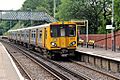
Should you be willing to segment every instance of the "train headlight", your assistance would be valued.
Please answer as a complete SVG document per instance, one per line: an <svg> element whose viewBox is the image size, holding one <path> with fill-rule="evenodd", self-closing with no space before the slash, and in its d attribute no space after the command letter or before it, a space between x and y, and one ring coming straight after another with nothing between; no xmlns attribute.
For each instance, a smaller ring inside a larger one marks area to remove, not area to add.
<svg viewBox="0 0 120 80"><path fill-rule="evenodd" d="M76 41L74 41L70 43L70 46L72 46L76 44Z"/></svg>
<svg viewBox="0 0 120 80"><path fill-rule="evenodd" d="M51 45L56 47L58 45L56 43L52 42L51 41Z"/></svg>

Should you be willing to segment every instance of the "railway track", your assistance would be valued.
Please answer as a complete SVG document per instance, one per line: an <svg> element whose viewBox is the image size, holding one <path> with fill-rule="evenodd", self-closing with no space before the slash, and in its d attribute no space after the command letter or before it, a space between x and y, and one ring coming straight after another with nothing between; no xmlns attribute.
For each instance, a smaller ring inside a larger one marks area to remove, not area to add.
<svg viewBox="0 0 120 80"><path fill-rule="evenodd" d="M70 60L72 63L77 64L77 65L85 68L89 70L91 70L100 74L101 74L101 77L107 76L106 77L106 79L111 80L120 80L120 75L118 74L112 73L114 72L109 72L103 69L98 68L94 66L89 65L91 64L86 64L86 63L73 60ZM107 77L108 75L108 79ZM103 75L104 76L102 76L102 75ZM102 79L103 78L101 78L101 79Z"/></svg>
<svg viewBox="0 0 120 80"><path fill-rule="evenodd" d="M54 73L61 78L58 79L61 80L59 79L64 80L91 80L85 76L81 75L79 75L71 71L66 68L64 68L64 67L57 64L48 59L41 56L41 59L40 56L31 54L32 53L34 52L29 52L25 50L23 50L23 49L16 46L13 47L17 47L18 50L19 48L20 54L22 51L23 54L30 58L38 63L42 64L42 65L48 69L53 73Z"/></svg>
<svg viewBox="0 0 120 80"><path fill-rule="evenodd" d="M63 71L65 71L65 72L63 72L57 68L58 72L61 72L62 73L62 75L66 75L65 77L69 77L69 78L66 78L66 79L64 78L66 80L67 79L67 80L73 79L73 80L79 80L80 79L80 80L120 80L120 78L113 75L112 75L105 72L102 72L102 71L92 68L86 66L86 65L72 60L69 60L69 61L52 61L52 60L50 60L42 56L38 53L33 51L30 51L30 53L27 51L22 49L22 48L19 48L18 46L19 50L22 50L24 52L27 53L30 57L34 58L37 62L41 63L43 65L44 63L43 62L45 62L45 64L50 64L51 66L56 68L55 66L59 67L58 67L63 69ZM59 73L57 73L55 71L51 71L57 74L57 75L59 75ZM43 62L42 63L40 62L41 61L40 58L43 59ZM34 55L32 55L34 53ZM48 61L47 63L46 61ZM50 70L52 70L49 68ZM69 74L67 74L68 72ZM32 54L29 54L32 53ZM55 65L55 66L52 65ZM48 68L48 66L47 67ZM72 76L71 76L72 75Z"/></svg>
<svg viewBox="0 0 120 80"><path fill-rule="evenodd" d="M76 61L68 58L68 60L66 61L60 61L62 62L56 61L52 61L53 64L61 66L67 69L72 71L72 73L73 71L76 76L78 74L83 76L87 78L87 79L96 80L120 80L120 75L114 75L114 73L111 73L104 70L99 69L88 64L88 65L85 64L79 61ZM37 56L41 56L35 52L31 51L33 53L37 55Z"/></svg>
<svg viewBox="0 0 120 80"><path fill-rule="evenodd" d="M45 67L35 60L25 54L21 51L15 48L16 47L11 47L7 44L4 43L5 47L7 47L7 49L12 57L17 61L18 64L19 62L19 65L22 65L22 70L23 68L24 72L22 72L24 77L29 80L59 80L66 79L63 75L62 78L61 78L55 74ZM21 73L21 70L20 71Z"/></svg>
<svg viewBox="0 0 120 80"><path fill-rule="evenodd" d="M13 56L11 52L7 49L8 52L11 56L17 66L21 73L24 77L25 79L29 80L33 80L24 67L23 67L21 63L19 63L19 61ZM14 51L13 53L15 53Z"/></svg>
<svg viewBox="0 0 120 80"><path fill-rule="evenodd" d="M61 66L65 68L66 69L68 69L63 71L67 71L66 72L70 70L71 71L70 74L72 71L73 74L72 75L76 76L79 78L81 77L78 77L80 75L84 76L85 77L87 78L85 79L96 80L120 80L120 78L116 76L112 75L107 72L103 72L97 69L95 69L88 67L85 65L79 63L75 61L69 59L69 61L64 62L66 61L61 62L57 61L51 61L50 59L51 64L52 62L53 64L58 66L61 67ZM30 52L33 53L37 56L40 56L44 58L44 57L33 51Z"/></svg>
<svg viewBox="0 0 120 80"><path fill-rule="evenodd" d="M105 71L100 71L102 70L95 69L95 66L94 68L88 67L85 63L84 66L81 62L73 61L74 60L70 61L72 60L65 62L57 62L58 64L62 64L61 65L66 67L67 68L72 70L72 71L77 73L78 74L83 74L87 76L92 80L120 80L120 77L118 76L114 76L114 75L109 73Z"/></svg>

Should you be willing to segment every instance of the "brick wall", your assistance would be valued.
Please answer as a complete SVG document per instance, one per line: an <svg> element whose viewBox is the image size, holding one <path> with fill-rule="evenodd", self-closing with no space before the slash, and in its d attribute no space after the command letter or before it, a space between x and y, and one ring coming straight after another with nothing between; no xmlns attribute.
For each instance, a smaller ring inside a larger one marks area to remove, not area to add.
<svg viewBox="0 0 120 80"><path fill-rule="evenodd" d="M106 41L106 34L89 34L88 39L90 40L94 40L95 42L95 46L104 47L105 47ZM115 33L116 37L116 48L120 48L120 30ZM107 47L110 48L112 47L111 34L112 33L108 34L107 35ZM86 40L86 35L82 34L80 35L81 39Z"/></svg>

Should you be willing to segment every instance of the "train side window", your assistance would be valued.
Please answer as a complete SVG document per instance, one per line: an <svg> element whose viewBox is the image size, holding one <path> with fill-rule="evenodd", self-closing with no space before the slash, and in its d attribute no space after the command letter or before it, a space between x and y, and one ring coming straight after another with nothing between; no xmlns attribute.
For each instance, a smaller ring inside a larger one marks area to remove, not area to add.
<svg viewBox="0 0 120 80"><path fill-rule="evenodd" d="M33 30L31 36L33 39L34 35L34 31Z"/></svg>
<svg viewBox="0 0 120 80"><path fill-rule="evenodd" d="M35 31L32 31L32 38L35 38L36 34L35 36Z"/></svg>
<svg viewBox="0 0 120 80"><path fill-rule="evenodd" d="M26 34L26 37L28 37L28 34Z"/></svg>
<svg viewBox="0 0 120 80"><path fill-rule="evenodd" d="M29 31L26 31L26 36L29 37Z"/></svg>
<svg viewBox="0 0 120 80"><path fill-rule="evenodd" d="M34 39L36 35L35 34L34 32Z"/></svg>
<svg viewBox="0 0 120 80"><path fill-rule="evenodd" d="M39 35L39 38L43 37L42 36L41 32Z"/></svg>
<svg viewBox="0 0 120 80"><path fill-rule="evenodd" d="M40 30L39 34L39 38L43 37L42 36L42 30Z"/></svg>
<svg viewBox="0 0 120 80"><path fill-rule="evenodd" d="M33 32L31 36L33 39Z"/></svg>

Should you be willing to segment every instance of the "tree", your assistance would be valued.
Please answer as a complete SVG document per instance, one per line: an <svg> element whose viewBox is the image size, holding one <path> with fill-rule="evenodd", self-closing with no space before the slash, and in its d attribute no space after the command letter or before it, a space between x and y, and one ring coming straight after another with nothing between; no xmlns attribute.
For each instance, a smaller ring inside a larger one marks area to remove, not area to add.
<svg viewBox="0 0 120 80"><path fill-rule="evenodd" d="M120 0L114 0L114 12L115 10L114 20L116 25L116 29L120 29L120 24L119 26L120 22Z"/></svg>
<svg viewBox="0 0 120 80"><path fill-rule="evenodd" d="M103 16L103 14L105 18L104 22L105 21L108 19L109 21L108 16L110 13L111 12L106 10L110 7L112 6L110 6L111 2L112 1L106 0L62 0L62 4L59 6L59 10L57 14L57 16L59 19L63 18L61 19L67 20L76 19L80 20L83 19L87 19L89 22L89 32L97 33L98 27L101 26L101 27L103 26L102 23L102 19L104 19Z"/></svg>

